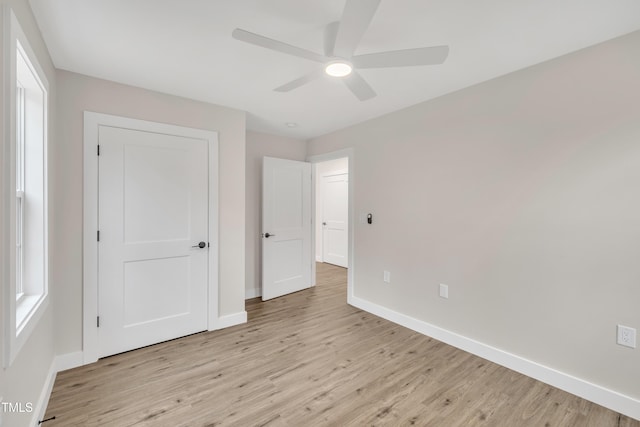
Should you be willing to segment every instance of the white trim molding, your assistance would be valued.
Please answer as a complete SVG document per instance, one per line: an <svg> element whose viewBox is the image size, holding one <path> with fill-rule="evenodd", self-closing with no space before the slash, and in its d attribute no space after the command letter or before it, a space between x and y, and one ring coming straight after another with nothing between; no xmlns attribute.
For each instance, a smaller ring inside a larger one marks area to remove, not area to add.
<svg viewBox="0 0 640 427"><path fill-rule="evenodd" d="M84 149L83 250L83 347L82 351L83 365L97 361L99 356L99 339L96 321L98 314L98 243L96 237L98 226L98 158L97 153L99 126L117 127L207 140L209 145L209 239L210 244L208 266L208 330L219 329L218 308L219 293L218 272L219 237L218 222L219 165L218 152L218 133L214 131L184 127L105 114L84 111ZM68 359L61 359L63 364Z"/></svg>
<svg viewBox="0 0 640 427"><path fill-rule="evenodd" d="M37 402L33 410L31 423L28 425L36 426L40 425L39 421L41 421L44 417L55 381L57 372L55 359L50 366L44 384Z"/></svg>
<svg viewBox="0 0 640 427"><path fill-rule="evenodd" d="M353 306L422 334L478 356L495 363L600 405L640 421L640 401L631 397L603 387L505 351L474 340L423 321L422 321L352 295L349 299L349 304Z"/></svg>
<svg viewBox="0 0 640 427"><path fill-rule="evenodd" d="M240 312L227 315L223 315L219 317L214 329L221 329L242 324L247 323L247 311L242 311Z"/></svg>
<svg viewBox="0 0 640 427"><path fill-rule="evenodd" d="M69 353L58 355L55 360L55 368L57 372L60 372L78 367L83 365L84 359L82 350L77 352Z"/></svg>

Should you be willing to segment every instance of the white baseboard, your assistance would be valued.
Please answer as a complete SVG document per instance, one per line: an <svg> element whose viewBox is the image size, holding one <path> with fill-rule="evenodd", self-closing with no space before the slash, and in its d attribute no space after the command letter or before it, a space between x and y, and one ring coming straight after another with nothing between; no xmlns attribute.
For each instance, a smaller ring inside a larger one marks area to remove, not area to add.
<svg viewBox="0 0 640 427"><path fill-rule="evenodd" d="M247 322L247 315L246 311L236 313L219 317L217 323L216 321L215 329L221 329L237 325L242 324Z"/></svg>
<svg viewBox="0 0 640 427"><path fill-rule="evenodd" d="M256 288L246 289L245 292L245 299L250 299L258 297L262 296L261 295L261 288L257 287Z"/></svg>
<svg viewBox="0 0 640 427"><path fill-rule="evenodd" d="M63 354L57 356L55 361L56 365L56 371L59 372L81 366L84 364L83 351L78 351L76 352Z"/></svg>
<svg viewBox="0 0 640 427"><path fill-rule="evenodd" d="M543 365L455 333L354 296L350 296L348 303L358 308L453 346L540 381L640 421L640 400L633 398Z"/></svg>
<svg viewBox="0 0 640 427"><path fill-rule="evenodd" d="M321 255L316 255L315 260L316 258L316 262L318 262L322 263L323 261L323 259Z"/></svg>
<svg viewBox="0 0 640 427"><path fill-rule="evenodd" d="M57 371L56 370L56 363L55 358L52 362L48 371L46 379L37 402L33 410L32 420L30 425L35 426L39 425L39 421L43 419L48 405L49 400L55 381Z"/></svg>

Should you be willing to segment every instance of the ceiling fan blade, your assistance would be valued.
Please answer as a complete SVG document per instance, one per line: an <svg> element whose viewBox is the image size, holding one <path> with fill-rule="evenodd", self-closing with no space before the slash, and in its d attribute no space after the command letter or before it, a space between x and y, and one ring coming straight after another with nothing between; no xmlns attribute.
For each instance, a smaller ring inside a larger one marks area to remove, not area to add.
<svg viewBox="0 0 640 427"><path fill-rule="evenodd" d="M340 23L337 21L329 24L325 27L324 36L324 52L326 56L330 58L334 56L334 48L336 40L338 30Z"/></svg>
<svg viewBox="0 0 640 427"><path fill-rule="evenodd" d="M316 71L294 80L290 82L278 87L274 89L274 91L281 92L287 92L297 88L318 78L322 76L323 72L322 70L316 70Z"/></svg>
<svg viewBox="0 0 640 427"><path fill-rule="evenodd" d="M371 87L362 77L360 74L354 71L348 76L343 79L346 85L352 92L360 101L364 101L373 98L378 94L374 91Z"/></svg>
<svg viewBox="0 0 640 427"><path fill-rule="evenodd" d="M449 46L435 46L433 47L428 47L384 52L354 56L351 61L356 68L375 68L432 65L440 64L445 61L449 53Z"/></svg>
<svg viewBox="0 0 640 427"><path fill-rule="evenodd" d="M322 63L327 62L329 58L311 51L294 46L256 34L237 28L232 33L232 37L238 40L287 54L308 59L314 61Z"/></svg>
<svg viewBox="0 0 640 427"><path fill-rule="evenodd" d="M347 59L351 58L370 23L380 3L380 0L347 0L345 6L339 27L333 51L335 56Z"/></svg>

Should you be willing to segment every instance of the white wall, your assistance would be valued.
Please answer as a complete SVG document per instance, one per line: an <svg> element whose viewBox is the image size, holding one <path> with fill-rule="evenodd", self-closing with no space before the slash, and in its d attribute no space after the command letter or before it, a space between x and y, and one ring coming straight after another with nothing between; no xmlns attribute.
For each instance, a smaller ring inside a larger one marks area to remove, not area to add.
<svg viewBox="0 0 640 427"><path fill-rule="evenodd" d="M348 158L343 158L321 162L315 164L315 212L316 217L315 228L315 260L322 263L323 251L323 228L322 224L323 212L322 181L322 176L339 171L344 171L348 172Z"/></svg>
<svg viewBox="0 0 640 427"><path fill-rule="evenodd" d="M38 410L38 403L46 394L54 373L53 305L49 304L38 324L10 367L0 369L0 396L6 402L26 404L30 403ZM56 97L55 70L30 8L26 0L1 0L0 6L8 6L13 10L49 82L49 172L51 176L53 167L50 160L57 144L54 132L56 121L55 101ZM5 129L2 121L5 116L4 101L8 95L4 91L4 83L0 88L0 152L0 189L4 189L5 161L8 161L8 142L5 137ZM8 240L3 237L0 241L0 259L2 263L0 270L0 307L2 307L5 290L9 285L5 258L10 250L6 247ZM0 415L3 419L5 426L21 426L32 425L32 418L36 417L38 413L3 413L0 407ZM0 223L7 232L9 212L4 202L4 197L0 197ZM4 315L0 315L0 347L5 345ZM4 61L4 45L3 28L0 32L0 60ZM54 294L59 285L55 280L49 279L50 293ZM55 242L50 238L49 254L54 251ZM0 82L3 81L4 62L0 70ZM50 203L49 208L50 219L54 214L54 208ZM49 188L49 197L55 197L55 189Z"/></svg>
<svg viewBox="0 0 640 427"><path fill-rule="evenodd" d="M247 148L246 153L246 250L246 298L261 296L261 206L262 182L262 158L266 156L293 160L304 161L306 156L306 143L301 140L248 131L246 135Z"/></svg>
<svg viewBox="0 0 640 427"><path fill-rule="evenodd" d="M82 350L82 218L83 144L83 110L91 111L189 127L219 131L219 255L219 311L221 316L244 312L245 254L245 117L244 112L93 78L65 71L57 70L59 94L57 106L59 122L57 144L53 161L56 166L54 181L57 196L50 202L58 214L51 228L55 230L57 246L52 249L52 276L59 285L54 297L57 354L72 354Z"/></svg>
<svg viewBox="0 0 640 427"><path fill-rule="evenodd" d="M640 351L615 345L617 323L640 329L640 138L640 31L629 35L309 141L309 156L354 146L355 215L373 212L374 224L355 224L355 296L368 302L524 358L635 399L640 399ZM449 284L450 299L438 298L439 283ZM382 282L382 269L391 271L391 285Z"/></svg>

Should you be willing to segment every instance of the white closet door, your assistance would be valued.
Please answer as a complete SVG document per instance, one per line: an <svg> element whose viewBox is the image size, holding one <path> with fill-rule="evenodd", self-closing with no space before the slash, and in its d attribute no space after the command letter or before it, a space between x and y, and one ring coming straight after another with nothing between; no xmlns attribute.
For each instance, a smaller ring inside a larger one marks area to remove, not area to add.
<svg viewBox="0 0 640 427"><path fill-rule="evenodd" d="M207 329L208 146L206 140L101 125L99 129L99 221L100 239L98 248L99 358L197 332Z"/></svg>

